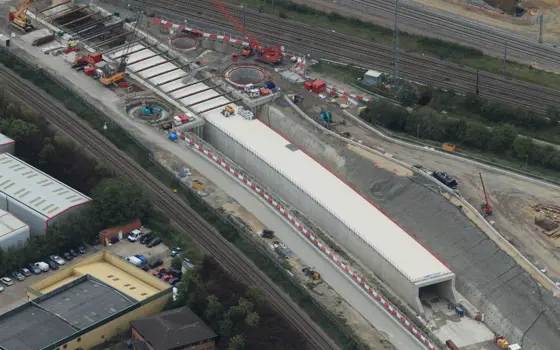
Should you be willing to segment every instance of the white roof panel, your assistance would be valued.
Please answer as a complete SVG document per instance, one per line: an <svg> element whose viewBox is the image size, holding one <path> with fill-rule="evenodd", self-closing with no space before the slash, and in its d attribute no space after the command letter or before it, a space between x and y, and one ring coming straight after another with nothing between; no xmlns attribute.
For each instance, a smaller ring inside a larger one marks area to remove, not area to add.
<svg viewBox="0 0 560 350"><path fill-rule="evenodd" d="M236 114L226 119L221 113L219 108L203 114L207 120L262 159L324 206L325 208L388 260L412 282L421 282L429 279L453 274L446 266L423 247L413 238L373 205L325 168L300 150L292 151L286 147L290 143L259 120L247 120Z"/></svg>
<svg viewBox="0 0 560 350"><path fill-rule="evenodd" d="M170 80L174 78L183 77L187 75L185 71L177 69L171 72L155 77L151 79L151 82L156 85ZM168 90L172 89L169 86L174 83L178 82L179 84L182 80L176 80L174 81L169 83L162 86Z"/></svg>
<svg viewBox="0 0 560 350"><path fill-rule="evenodd" d="M0 155L0 192L16 200L39 213L47 218L51 218L71 208L88 202L90 199L84 195L15 157L10 154L4 153Z"/></svg>
<svg viewBox="0 0 560 350"><path fill-rule="evenodd" d="M0 237L7 235L13 232L22 229L28 225L20 220L10 213L6 212L7 211L0 210Z"/></svg>
<svg viewBox="0 0 560 350"><path fill-rule="evenodd" d="M14 140L0 133L0 146L10 144L15 142Z"/></svg>

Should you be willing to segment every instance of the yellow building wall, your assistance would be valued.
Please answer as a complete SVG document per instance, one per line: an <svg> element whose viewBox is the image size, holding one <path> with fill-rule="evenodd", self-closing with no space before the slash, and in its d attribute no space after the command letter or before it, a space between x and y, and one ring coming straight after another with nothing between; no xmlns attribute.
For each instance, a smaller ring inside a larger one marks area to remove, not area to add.
<svg viewBox="0 0 560 350"><path fill-rule="evenodd" d="M79 348L88 349L105 342L116 336L119 330L121 332L127 331L131 328L130 321L147 317L158 313L162 311L167 303L170 296L170 294L166 294L161 297L139 308L116 319L85 334L80 337L58 347L61 350L75 350Z"/></svg>

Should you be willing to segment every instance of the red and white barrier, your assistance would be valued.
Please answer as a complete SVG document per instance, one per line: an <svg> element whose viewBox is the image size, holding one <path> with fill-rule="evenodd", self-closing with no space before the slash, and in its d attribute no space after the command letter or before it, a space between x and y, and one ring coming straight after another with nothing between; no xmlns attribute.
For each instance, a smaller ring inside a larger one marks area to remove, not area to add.
<svg viewBox="0 0 560 350"><path fill-rule="evenodd" d="M414 335L421 342L430 350L438 350L438 348L433 344L402 314L395 308L376 291L366 283L366 279L361 277L347 264L334 254L330 248L321 242L315 237L284 208L268 194L262 189L241 174L234 168L200 145L195 140L191 139L184 135L178 133L181 140L186 141L190 148L199 152L210 159L223 168L231 175L265 200L288 221L295 227L299 233L306 237L313 245L317 249L327 256L341 269L348 275L352 277L353 281L359 285L388 312Z"/></svg>

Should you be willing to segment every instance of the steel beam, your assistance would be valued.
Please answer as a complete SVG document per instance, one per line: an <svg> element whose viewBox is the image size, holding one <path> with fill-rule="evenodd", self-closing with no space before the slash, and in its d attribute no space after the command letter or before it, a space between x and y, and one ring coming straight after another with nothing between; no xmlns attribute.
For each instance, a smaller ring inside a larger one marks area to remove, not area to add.
<svg viewBox="0 0 560 350"><path fill-rule="evenodd" d="M84 24L73 28L67 31L70 33L78 33L81 31L83 31L89 29L89 27L93 27L110 19L112 19L112 16L107 16L89 23Z"/></svg>
<svg viewBox="0 0 560 350"><path fill-rule="evenodd" d="M124 33L123 33L106 40L103 41L99 43L95 44L95 46L100 47L98 46L103 45L105 44L116 40L117 39L130 34L133 32L129 31Z"/></svg>
<svg viewBox="0 0 560 350"><path fill-rule="evenodd" d="M86 8L88 7L86 6L81 6L81 7L69 9L52 15L45 18L48 19L50 21L55 20L66 15L77 12Z"/></svg>
<svg viewBox="0 0 560 350"><path fill-rule="evenodd" d="M167 93L171 93L182 89L188 87L201 83L207 79L204 80L195 82L184 85L180 87L178 87L168 91L165 92ZM209 77L208 79L210 79ZM203 91L205 91L204 89Z"/></svg>
<svg viewBox="0 0 560 350"><path fill-rule="evenodd" d="M208 101L215 99L219 97L221 97L229 93L230 92L226 92L200 101L197 101L197 102L187 105L187 107L191 107Z"/></svg>
<svg viewBox="0 0 560 350"><path fill-rule="evenodd" d="M181 76L175 77L169 80L167 80L163 82L156 85L157 87L161 87L161 86L178 80L182 79L188 75L185 75ZM152 77L148 77L148 79L150 78ZM160 75L159 72L158 75Z"/></svg>
<svg viewBox="0 0 560 350"><path fill-rule="evenodd" d="M154 44L154 45L144 47L133 51L127 52L116 57L111 58L113 59L119 59L125 56L133 54L144 50L149 49L156 46L158 44ZM130 45L135 42L133 42L131 43L125 44L125 46ZM142 40L144 39L139 39Z"/></svg>
<svg viewBox="0 0 560 350"><path fill-rule="evenodd" d="M74 20L66 23L61 24L61 26L66 27L71 24L83 21L84 20L92 17L98 14L99 14L99 12L96 12L92 13Z"/></svg>
<svg viewBox="0 0 560 350"><path fill-rule="evenodd" d="M181 99L196 95L197 94L210 90L214 89L219 86L216 85L216 86L209 87L204 89L189 93L185 95L178 97L176 97L177 100L181 100ZM171 92L167 92L165 93L169 93Z"/></svg>
<svg viewBox="0 0 560 350"><path fill-rule="evenodd" d="M144 38L140 38L131 42L125 43L116 47L114 47L108 50L104 51L104 55L107 56L109 53L125 49L127 47L130 45L134 44L143 40L144 40Z"/></svg>
<svg viewBox="0 0 560 350"><path fill-rule="evenodd" d="M129 62L126 64L131 65L132 65L149 59L160 56L165 54L170 50L167 50L167 51L159 53L143 58L137 60L132 62Z"/></svg>
<svg viewBox="0 0 560 350"><path fill-rule="evenodd" d="M121 27L120 23L117 23L117 24L109 26L99 30L94 31L93 33L89 33L89 35L81 37L82 41L89 41L98 37L106 34L112 30L121 28Z"/></svg>
<svg viewBox="0 0 560 350"><path fill-rule="evenodd" d="M225 106L231 104L241 101L241 99L237 99L232 101L231 101L206 109L202 111L198 111L195 113L200 114L205 113L212 110Z"/></svg>
<svg viewBox="0 0 560 350"><path fill-rule="evenodd" d="M158 66L163 64L171 62L179 58L177 57L164 62L162 62L145 67L139 70L134 70L132 71L136 74L141 72Z"/></svg>
<svg viewBox="0 0 560 350"><path fill-rule="evenodd" d="M60 6L63 5L70 3L73 0L69 0L55 5L52 5L46 8L39 11L38 13L42 13L52 9Z"/></svg>
<svg viewBox="0 0 560 350"><path fill-rule="evenodd" d="M145 80L150 79L173 71L181 69L189 65L190 64L184 64L186 65L177 66L171 69L158 73L155 74L144 78ZM177 78L176 80L178 80Z"/></svg>

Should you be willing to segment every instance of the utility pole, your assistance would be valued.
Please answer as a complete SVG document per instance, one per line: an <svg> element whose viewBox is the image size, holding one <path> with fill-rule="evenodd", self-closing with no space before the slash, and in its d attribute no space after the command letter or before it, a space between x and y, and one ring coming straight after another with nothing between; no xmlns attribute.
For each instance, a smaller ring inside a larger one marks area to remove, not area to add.
<svg viewBox="0 0 560 350"><path fill-rule="evenodd" d="M476 94L478 97L479 93L479 69L477 69L476 78Z"/></svg>
<svg viewBox="0 0 560 350"><path fill-rule="evenodd" d="M245 30L246 26L246 7L244 2L243 7L243 27Z"/></svg>
<svg viewBox="0 0 560 350"><path fill-rule="evenodd" d="M272 14L274 14L275 8L275 2L276 1L272 0Z"/></svg>
<svg viewBox="0 0 560 350"><path fill-rule="evenodd" d="M539 17L540 21L539 41L539 43L543 43L543 27L544 17L544 13L541 13Z"/></svg>
<svg viewBox="0 0 560 350"><path fill-rule="evenodd" d="M399 54L398 50L399 46L399 31L398 26L399 4L399 0L395 0L394 16L393 37L393 42L392 40L393 48L393 56L392 60L393 66L393 80L392 85L393 83L393 89L396 90L398 85L399 77Z"/></svg>
<svg viewBox="0 0 560 350"><path fill-rule="evenodd" d="M507 41L505 42L504 53L504 76L506 75L507 69Z"/></svg>

